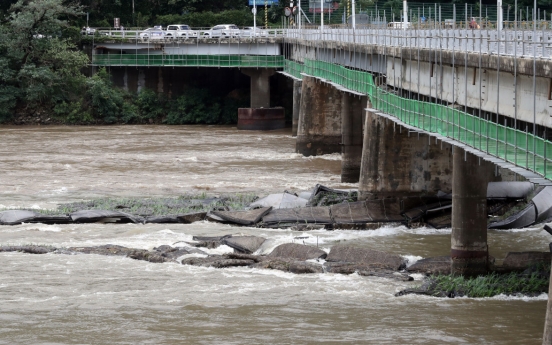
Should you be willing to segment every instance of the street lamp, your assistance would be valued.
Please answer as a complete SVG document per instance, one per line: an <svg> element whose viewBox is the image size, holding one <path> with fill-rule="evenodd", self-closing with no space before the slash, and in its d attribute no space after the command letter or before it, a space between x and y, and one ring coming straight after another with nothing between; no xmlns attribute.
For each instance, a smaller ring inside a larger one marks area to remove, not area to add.
<svg viewBox="0 0 552 345"><path fill-rule="evenodd" d="M257 1L253 0L253 7L252 11L254 18L254 33L253 33L255 36L256 32L256 17L257 11L256 2Z"/></svg>

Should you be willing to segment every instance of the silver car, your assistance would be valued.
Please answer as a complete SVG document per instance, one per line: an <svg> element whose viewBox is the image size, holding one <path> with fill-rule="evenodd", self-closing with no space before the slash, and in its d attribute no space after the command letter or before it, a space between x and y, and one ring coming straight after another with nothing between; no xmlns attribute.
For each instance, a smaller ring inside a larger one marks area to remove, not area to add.
<svg viewBox="0 0 552 345"><path fill-rule="evenodd" d="M224 38L237 37L240 35L240 31L238 27L234 24L220 24L222 25L217 25L213 27L209 30L205 31L202 36L205 38L217 38L221 37Z"/></svg>
<svg viewBox="0 0 552 345"><path fill-rule="evenodd" d="M240 36L245 37L268 37L268 32L265 30L261 29L258 27L249 26L251 27L245 27L241 30L240 35Z"/></svg>
<svg viewBox="0 0 552 345"><path fill-rule="evenodd" d="M190 28L190 26L185 24L173 24L167 26L165 34L166 38L170 39L181 38L196 38L198 37L198 33Z"/></svg>
<svg viewBox="0 0 552 345"><path fill-rule="evenodd" d="M149 28L145 30L140 33L140 39L143 41L148 41L153 40L151 41L158 40L164 40L165 38L165 32L161 28L153 27L154 28Z"/></svg>

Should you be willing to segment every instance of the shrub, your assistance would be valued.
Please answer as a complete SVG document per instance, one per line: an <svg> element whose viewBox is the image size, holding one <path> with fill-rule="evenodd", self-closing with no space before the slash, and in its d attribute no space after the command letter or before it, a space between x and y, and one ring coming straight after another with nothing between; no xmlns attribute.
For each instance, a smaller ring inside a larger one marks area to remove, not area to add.
<svg viewBox="0 0 552 345"><path fill-rule="evenodd" d="M160 96L153 91L149 89L143 89L138 95L136 102L137 108L139 112L141 119L150 119L161 118L166 112L164 103Z"/></svg>
<svg viewBox="0 0 552 345"><path fill-rule="evenodd" d="M107 124L117 122L123 103L122 91L116 88L114 88L109 80L109 76L104 68L101 68L97 74L90 78L87 82L88 89L87 94L90 100L91 111L95 119L100 119Z"/></svg>
<svg viewBox="0 0 552 345"><path fill-rule="evenodd" d="M177 98L171 105L170 111L163 122L167 124L195 124L199 123L212 124L218 123L220 115L220 100L213 97L207 89L193 88L188 90L185 94Z"/></svg>

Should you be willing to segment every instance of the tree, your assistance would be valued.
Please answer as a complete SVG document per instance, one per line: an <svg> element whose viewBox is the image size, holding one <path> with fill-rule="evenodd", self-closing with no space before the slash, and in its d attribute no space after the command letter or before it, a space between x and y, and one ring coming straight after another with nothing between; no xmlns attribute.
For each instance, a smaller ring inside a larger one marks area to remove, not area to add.
<svg viewBox="0 0 552 345"><path fill-rule="evenodd" d="M83 14L78 4L67 3L62 0L19 0L9 8L6 20L0 24L0 110L0 120L4 119L13 113L14 107L19 106L32 112L36 109L54 106L57 102L70 101L83 88L85 79L80 70L86 66L89 60L87 56L78 50L75 44L71 39L62 37L62 30L69 26L68 19Z"/></svg>

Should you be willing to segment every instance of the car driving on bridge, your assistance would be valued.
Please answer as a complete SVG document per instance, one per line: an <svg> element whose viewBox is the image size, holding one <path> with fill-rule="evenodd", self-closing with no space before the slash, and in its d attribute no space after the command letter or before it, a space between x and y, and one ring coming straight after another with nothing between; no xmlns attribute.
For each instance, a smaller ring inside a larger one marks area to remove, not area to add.
<svg viewBox="0 0 552 345"><path fill-rule="evenodd" d="M259 27L247 26L249 27L245 27L241 30L240 35L242 37L267 37L269 33L265 30L258 28Z"/></svg>
<svg viewBox="0 0 552 345"><path fill-rule="evenodd" d="M192 38L198 38L198 33L190 28L190 26L185 24L171 24L173 25L168 25L165 32L165 38L170 39L174 39L185 38L183 39Z"/></svg>
<svg viewBox="0 0 552 345"><path fill-rule="evenodd" d="M159 27L153 27L145 30L140 33L140 38L142 41L159 40L164 40L165 38L165 31L161 30L163 29Z"/></svg>
<svg viewBox="0 0 552 345"><path fill-rule="evenodd" d="M237 37L240 35L240 31L238 27L234 24L220 24L222 25L217 25L208 30L202 33L204 38L226 38Z"/></svg>

